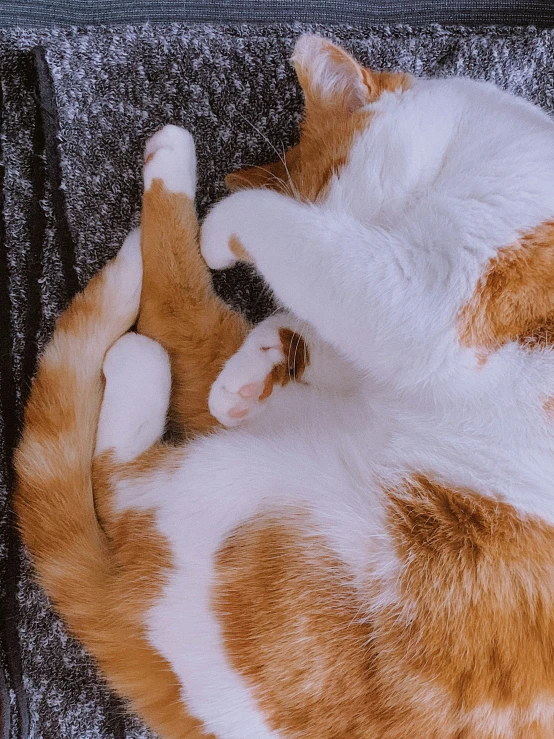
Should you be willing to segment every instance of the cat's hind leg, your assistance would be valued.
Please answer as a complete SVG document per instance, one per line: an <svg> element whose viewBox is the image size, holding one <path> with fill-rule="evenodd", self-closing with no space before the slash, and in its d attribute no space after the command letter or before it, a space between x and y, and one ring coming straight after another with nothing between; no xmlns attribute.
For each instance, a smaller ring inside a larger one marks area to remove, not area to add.
<svg viewBox="0 0 554 739"><path fill-rule="evenodd" d="M148 479L155 470L164 466L164 456L177 452L175 448L160 443L165 427L170 395L171 377L169 358L160 344L145 336L131 332L124 335L107 352L103 367L105 386L98 424L93 470L93 482L96 511L104 529L116 548L130 538L128 529L122 535L118 528L122 510L130 506L144 505L144 497L156 500L156 486L149 484ZM126 480L125 493L122 492L121 480ZM125 504L119 499L124 496Z"/></svg>
<svg viewBox="0 0 554 739"><path fill-rule="evenodd" d="M103 367L105 386L97 433L96 455L111 450L115 462L130 462L148 449L163 436L171 389L171 373L168 355L160 344L145 336L128 332L111 347L105 358Z"/></svg>
<svg viewBox="0 0 554 739"><path fill-rule="evenodd" d="M198 223L194 203L196 184L196 158L194 144L190 133L175 126L166 126L147 142L145 151L143 207L142 212L142 249L144 272L138 330L161 344L169 354L173 377L170 416L179 429L186 433L201 434L214 428L218 423L208 410L208 396L210 388L228 358L239 349L249 328L247 321L224 303L214 292L210 272L200 252Z"/></svg>

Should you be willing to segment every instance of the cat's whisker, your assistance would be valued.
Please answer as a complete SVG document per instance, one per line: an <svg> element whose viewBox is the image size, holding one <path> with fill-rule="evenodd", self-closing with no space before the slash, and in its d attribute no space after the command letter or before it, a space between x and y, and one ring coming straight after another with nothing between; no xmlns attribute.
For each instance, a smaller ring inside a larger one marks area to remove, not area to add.
<svg viewBox="0 0 554 739"><path fill-rule="evenodd" d="M267 170L262 166L257 165L253 165L253 168L262 171L267 175L269 174L274 180L282 186L282 190L283 194L286 194L290 185L286 181L279 177L274 173Z"/></svg>
<svg viewBox="0 0 554 739"><path fill-rule="evenodd" d="M283 165L289 181L289 185L294 197L300 199L291 177L286 161L285 155L280 153L276 147L267 136L260 129L238 110L234 111L259 134L273 150Z"/></svg>
<svg viewBox="0 0 554 739"><path fill-rule="evenodd" d="M301 200L300 194L294 184L290 173L286 159L286 151L283 145L283 148L281 160L285 169L289 182L291 190L295 198Z"/></svg>

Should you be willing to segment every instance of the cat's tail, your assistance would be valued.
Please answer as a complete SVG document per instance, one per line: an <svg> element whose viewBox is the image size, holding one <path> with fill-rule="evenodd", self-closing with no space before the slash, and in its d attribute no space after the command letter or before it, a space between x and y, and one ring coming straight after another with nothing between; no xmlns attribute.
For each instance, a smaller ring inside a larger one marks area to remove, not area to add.
<svg viewBox="0 0 554 739"><path fill-rule="evenodd" d="M33 557L41 583L74 632L78 635L99 633L103 597L113 564L106 540L95 513L91 473L99 414L103 395L102 367L105 354L112 344L132 326L138 314L142 279L140 233L138 229L128 236L116 258L91 280L84 291L76 296L68 309L58 320L53 337L42 355L26 407L23 435L15 456L16 486L14 505L23 539ZM89 646L94 653L94 643Z"/></svg>

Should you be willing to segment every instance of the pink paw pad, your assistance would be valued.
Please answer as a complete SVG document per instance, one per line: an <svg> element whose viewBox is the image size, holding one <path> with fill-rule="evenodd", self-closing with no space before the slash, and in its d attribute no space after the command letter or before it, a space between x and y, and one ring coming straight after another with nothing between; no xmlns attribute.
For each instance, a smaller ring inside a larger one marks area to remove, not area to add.
<svg viewBox="0 0 554 739"><path fill-rule="evenodd" d="M248 413L250 411L247 409L242 409L239 407L233 407L235 408L231 408L228 412L229 417L236 419L244 418Z"/></svg>
<svg viewBox="0 0 554 739"><path fill-rule="evenodd" d="M264 383L256 382L258 383L252 383L242 386L239 391L239 395L243 398L248 398L257 397L261 395L263 391L264 387Z"/></svg>

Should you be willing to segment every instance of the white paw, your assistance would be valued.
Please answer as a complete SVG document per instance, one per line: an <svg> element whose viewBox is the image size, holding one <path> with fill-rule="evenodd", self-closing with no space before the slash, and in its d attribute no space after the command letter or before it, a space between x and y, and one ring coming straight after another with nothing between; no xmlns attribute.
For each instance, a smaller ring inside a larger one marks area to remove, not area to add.
<svg viewBox="0 0 554 739"><path fill-rule="evenodd" d="M145 147L144 186L145 191L149 190L154 179L161 179L167 190L176 193L183 193L194 200L196 189L196 155L194 141L191 134L186 130L174 125L167 125L148 140Z"/></svg>
<svg viewBox="0 0 554 739"><path fill-rule="evenodd" d="M98 427L96 454L112 448L119 461L130 461L146 450L162 436L164 430L171 389L171 373L168 355L160 344L140 334L127 333L118 340L106 354L103 367L106 382Z"/></svg>
<svg viewBox="0 0 554 739"><path fill-rule="evenodd" d="M273 386L271 375L273 368L285 359L278 333L272 332L272 336L256 335L255 328L240 350L229 359L211 388L208 403L211 414L226 427L234 427L255 416L263 406L263 402L271 393Z"/></svg>
<svg viewBox="0 0 554 739"><path fill-rule="evenodd" d="M217 270L229 268L239 261L240 252L231 250L234 241L239 250L243 248L239 240L234 225L239 224L246 227L249 223L240 223L249 217L244 214L244 207L245 195L250 197L250 193L239 192L225 198L213 207L203 222L201 230L201 252L204 259L210 268Z"/></svg>
<svg viewBox="0 0 554 739"><path fill-rule="evenodd" d="M136 228L129 233L114 260L106 266L104 274L107 288L114 297L109 303L127 315L126 322L128 326L132 325L138 314L141 294L143 267L141 249L141 235L140 228Z"/></svg>

